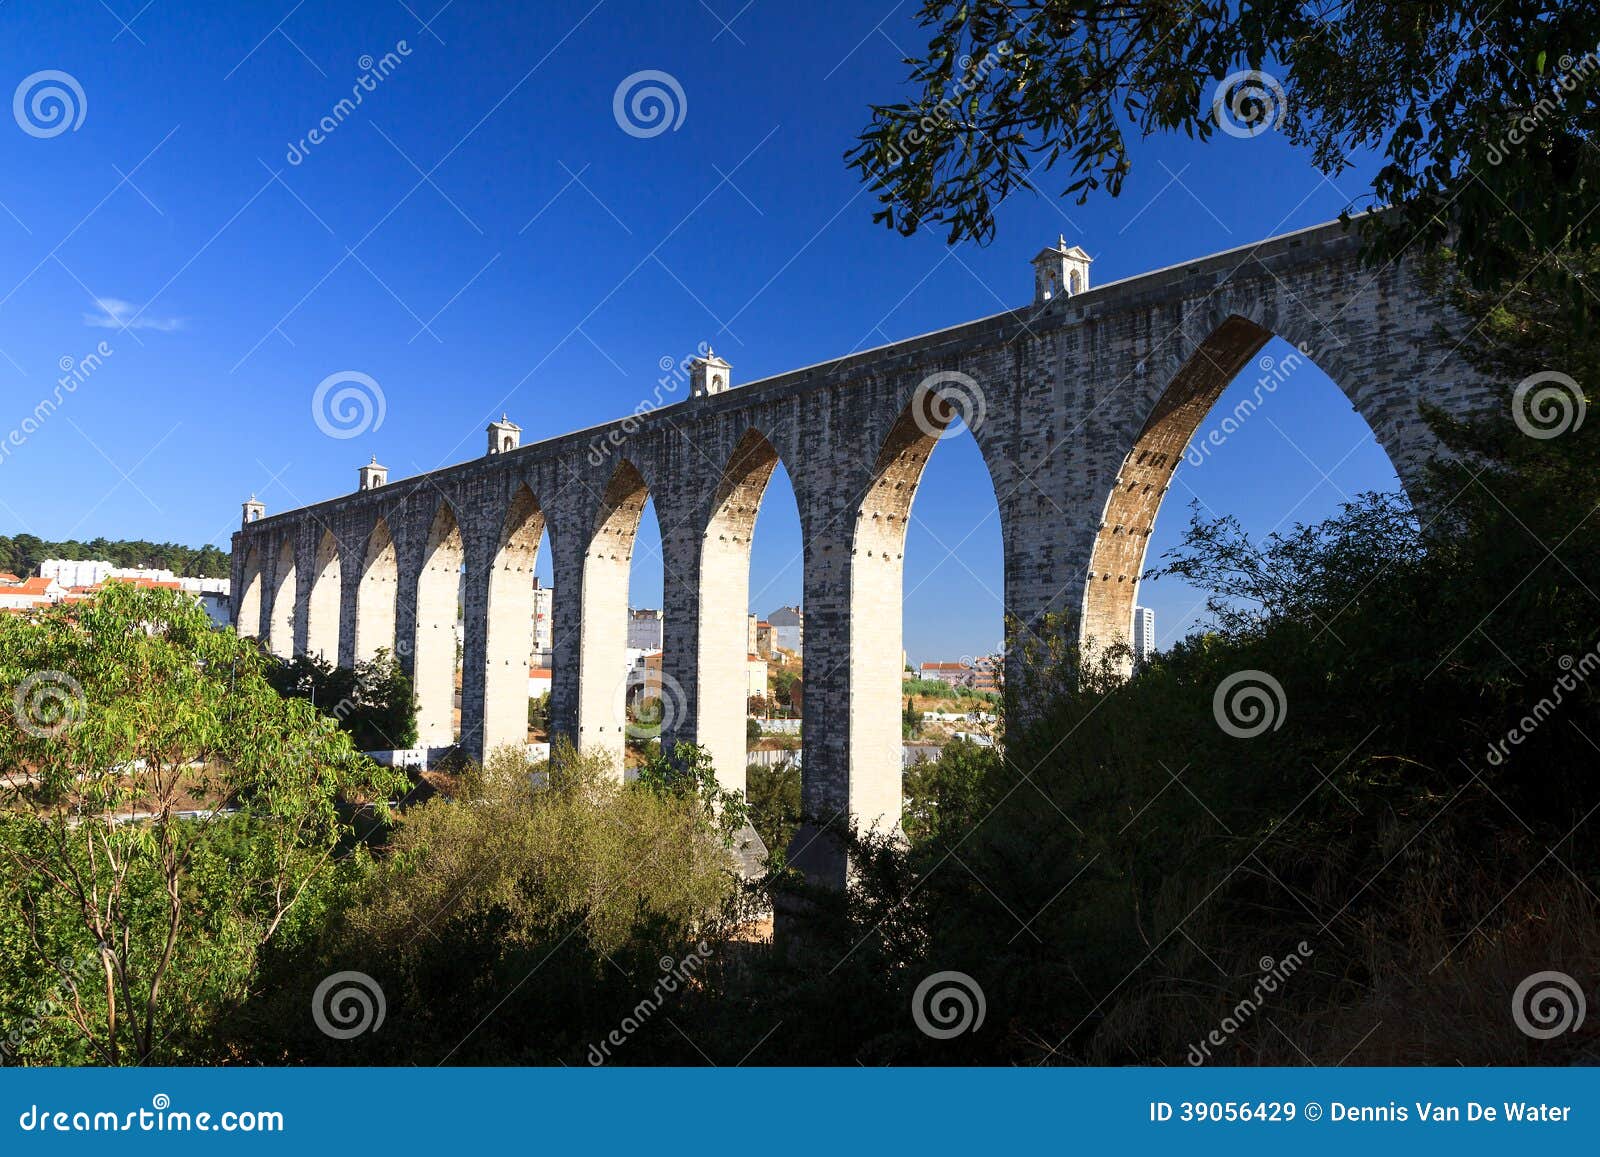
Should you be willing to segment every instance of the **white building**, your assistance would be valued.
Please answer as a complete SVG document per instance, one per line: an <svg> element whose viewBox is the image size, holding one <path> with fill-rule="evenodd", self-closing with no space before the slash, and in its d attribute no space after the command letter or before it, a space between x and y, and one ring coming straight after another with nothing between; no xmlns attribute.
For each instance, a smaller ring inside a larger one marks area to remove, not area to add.
<svg viewBox="0 0 1600 1157"><path fill-rule="evenodd" d="M645 650L660 650L663 646L662 610L657 609L629 609L627 647Z"/></svg>
<svg viewBox="0 0 1600 1157"><path fill-rule="evenodd" d="M952 687L972 686L974 670L970 664L958 661L927 661L920 664L917 677L922 680L942 682Z"/></svg>
<svg viewBox="0 0 1600 1157"><path fill-rule="evenodd" d="M120 568L106 560L78 560L48 559L39 564L40 577L54 579L66 588L94 586L110 579L145 580L162 583L176 583L184 590L198 594L220 594L226 596L230 593L230 580L226 578L202 578L180 577L168 569L146 568Z"/></svg>
<svg viewBox="0 0 1600 1157"><path fill-rule="evenodd" d="M635 696L660 699L663 695L663 651L657 650L630 650L626 684L629 701L633 701Z"/></svg>
<svg viewBox="0 0 1600 1157"><path fill-rule="evenodd" d="M543 587L535 577L533 593L533 627L531 665L535 667L550 668L553 663L553 588Z"/></svg>
<svg viewBox="0 0 1600 1157"><path fill-rule="evenodd" d="M1135 663L1141 665L1149 661L1155 651L1155 624L1153 611L1149 608L1136 606L1134 610L1132 639L1131 644Z"/></svg>
<svg viewBox="0 0 1600 1157"><path fill-rule="evenodd" d="M58 602L67 594L66 588L53 577L38 577L20 580L16 583L0 584L0 610L25 610Z"/></svg>
<svg viewBox="0 0 1600 1157"><path fill-rule="evenodd" d="M40 577L53 579L66 588L92 586L102 582L116 570L112 562L100 560L74 560L48 559L39 564ZM174 576L169 572L150 572L148 577L170 581Z"/></svg>
<svg viewBox="0 0 1600 1157"><path fill-rule="evenodd" d="M803 653L803 612L799 606L784 606L769 614L765 620L771 627L773 647L789 651L798 655Z"/></svg>

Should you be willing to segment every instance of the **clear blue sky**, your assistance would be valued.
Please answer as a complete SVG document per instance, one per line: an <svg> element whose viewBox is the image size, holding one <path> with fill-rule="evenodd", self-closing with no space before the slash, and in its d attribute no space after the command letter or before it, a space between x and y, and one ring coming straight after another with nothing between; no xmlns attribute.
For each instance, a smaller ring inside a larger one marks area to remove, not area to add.
<svg viewBox="0 0 1600 1157"><path fill-rule="evenodd" d="M996 242L947 248L937 233L905 239L870 223L874 202L840 162L873 101L898 94L904 56L920 45L910 3L643 2L502 3L378 0L205 4L172 0L12 0L0 7L0 96L43 69L66 71L84 92L80 126L38 138L0 117L0 372L13 428L55 387L59 364L109 342L114 354L0 464L0 529L51 538L134 537L225 545L252 490L276 511L352 490L356 465L375 453L398 477L478 455L486 419L506 409L533 440L623 415L650 393L660 362L711 341L743 381L995 312L1030 299L1029 256L1059 233L1090 251L1101 283L1330 218L1365 189L1365 168L1327 183L1281 138L1144 141L1123 197L1084 205L1019 196L1002 206ZM1176 539L1191 496L1257 530L1327 514L1346 492L1395 486L1392 468L1336 388L1307 373L1202 467L1181 469L1151 556ZM1001 555L993 492L970 438L941 444L917 501L907 554L906 646L915 660L989 651L1001 637ZM760 613L800 598L798 517L780 476L758 522L751 591ZM387 399L382 427L347 441L324 436L313 422L309 399L320 380L345 369L371 375ZM620 130L612 98L622 78L648 68L672 74L686 97L681 126L645 139ZM409 53L338 127L291 165L287 155L381 57L404 41ZM1188 628L1199 595L1170 585L1145 590L1164 640ZM635 567L635 602L659 606L660 568L648 523Z"/></svg>

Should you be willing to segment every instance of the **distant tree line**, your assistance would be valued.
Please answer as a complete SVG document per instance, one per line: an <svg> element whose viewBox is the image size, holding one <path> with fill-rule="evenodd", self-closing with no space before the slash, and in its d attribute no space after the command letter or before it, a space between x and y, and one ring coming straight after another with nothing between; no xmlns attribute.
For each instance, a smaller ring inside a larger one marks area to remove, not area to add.
<svg viewBox="0 0 1600 1157"><path fill-rule="evenodd" d="M226 578L230 576L231 554L208 544L198 549L175 543L158 543L141 540L111 540L101 537L85 542L74 540L50 542L30 534L19 534L13 537L0 536L0 569L23 576L35 573L40 563L45 559L106 560L121 568L167 569L180 576L200 578Z"/></svg>

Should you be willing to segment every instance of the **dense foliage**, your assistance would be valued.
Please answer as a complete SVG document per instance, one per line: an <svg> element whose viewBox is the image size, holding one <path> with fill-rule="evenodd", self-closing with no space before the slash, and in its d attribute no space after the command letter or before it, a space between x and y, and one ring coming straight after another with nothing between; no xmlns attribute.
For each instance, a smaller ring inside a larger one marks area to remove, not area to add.
<svg viewBox="0 0 1600 1157"><path fill-rule="evenodd" d="M651 1041L672 1030L668 1022L723 964L725 935L741 920L740 895L725 827L706 820L714 796L696 771L658 767L642 781L624 785L603 757L579 755L560 743L548 771L506 747L468 775L456 800L437 799L408 813L385 858L313 952L280 954L266 972L262 999L241 1013L238 1045L262 1060L312 1060L325 1063L594 1063L593 1048L626 1060L630 1045L608 1043L608 1036L631 1018L648 1022ZM326 975L358 969L382 987L387 1016L381 1030L349 1041L329 1038L307 1016L314 988ZM655 990L662 1009L642 1010L641 996ZM661 980L689 975L663 993Z"/></svg>
<svg viewBox="0 0 1600 1157"><path fill-rule="evenodd" d="M7 1027L6 1059L146 1064L212 1058L215 1023L226 1008L248 992L258 951L312 929L355 858L336 854L352 834L350 805L366 802L381 808L397 785L306 704L281 699L266 682L259 648L229 631L216 631L197 602L176 592L115 585L90 602L0 618L0 684L9 691L0 720L0 768L6 774L0 824L0 1012Z"/></svg>
<svg viewBox="0 0 1600 1157"><path fill-rule="evenodd" d="M412 682L403 672L397 659L386 649L380 649L373 659L359 661L354 668L337 667L320 658L302 655L289 660L266 657L264 675L275 690L287 697L305 699L349 733L356 748L362 751L388 751L413 747L417 742L416 705Z"/></svg>

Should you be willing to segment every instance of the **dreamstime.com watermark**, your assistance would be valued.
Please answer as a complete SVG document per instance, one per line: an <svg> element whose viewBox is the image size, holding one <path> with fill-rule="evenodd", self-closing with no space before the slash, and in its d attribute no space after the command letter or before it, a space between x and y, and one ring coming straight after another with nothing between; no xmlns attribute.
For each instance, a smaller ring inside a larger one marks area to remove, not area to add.
<svg viewBox="0 0 1600 1157"><path fill-rule="evenodd" d="M299 142L289 142L285 160L292 166L298 166L308 157L312 149L324 142L363 102L365 95L375 92L382 82L388 78L413 51L405 39L396 42L395 47L376 60L370 54L359 57L358 66L362 71L351 86L351 96L340 99Z"/></svg>
<svg viewBox="0 0 1600 1157"><path fill-rule="evenodd" d="M6 1036L0 1043L0 1066L14 1063L20 1049L54 1011L66 1005L79 981L94 974L101 966L101 956L98 950L87 954L62 971L59 981L48 993L35 1001L27 1014L6 1025Z"/></svg>
<svg viewBox="0 0 1600 1157"><path fill-rule="evenodd" d="M42 139L54 138L68 131L76 131L83 125L87 111L87 99L81 84L70 74L54 68L36 72L24 78L13 93L13 114L17 125L28 135Z"/></svg>
<svg viewBox="0 0 1600 1157"><path fill-rule="evenodd" d="M1191 441L1185 452L1185 461L1196 467L1202 465L1214 450L1224 445L1279 387L1303 367L1309 364L1309 352L1302 347L1295 349L1278 360L1266 354L1257 359L1256 366L1261 372L1254 389L1201 438Z"/></svg>
<svg viewBox="0 0 1600 1157"><path fill-rule="evenodd" d="M71 675L57 670L36 671L21 680L14 689L12 699L13 715L18 729L37 739L51 739L82 722L87 710L87 699L81 683Z"/></svg>
<svg viewBox="0 0 1600 1157"><path fill-rule="evenodd" d="M674 733L677 725L687 718L688 708L687 695L679 681L665 671L646 669L641 677L635 669L627 672L617 688L617 708L626 718L626 733L630 739L645 741L657 740Z"/></svg>
<svg viewBox="0 0 1600 1157"><path fill-rule="evenodd" d="M1572 377L1559 371L1544 370L1525 377L1514 389L1511 404L1513 421L1524 435L1539 440L1553 439L1581 427L1586 415L1587 401L1582 389Z"/></svg>
<svg viewBox="0 0 1600 1157"><path fill-rule="evenodd" d="M887 168L892 169L902 164L910 151L914 151L935 133L964 120L963 110L970 96L986 82L991 73L1032 44L1032 29L1019 40L1001 40L987 50L981 58L975 60L970 56L962 56L957 62L959 77L936 105L902 133L890 147L884 159Z"/></svg>
<svg viewBox="0 0 1600 1157"><path fill-rule="evenodd" d="M627 417L615 425L602 437L592 441L588 455L590 467L599 467L639 429L645 417L663 406L689 382L693 365L697 359L705 359L711 357L711 347L703 341L697 345L695 354L676 360L669 356L660 357L658 367L662 373L650 397L642 400Z"/></svg>
<svg viewBox="0 0 1600 1157"><path fill-rule="evenodd" d="M1595 671L1600 670L1600 643L1575 660L1569 655L1562 655L1556 663L1564 673L1556 679L1548 694L1540 698L1503 738L1490 745L1485 759L1492 766L1499 767L1510 754L1512 748L1519 746L1550 717L1565 701L1567 696L1575 692L1584 685Z"/></svg>
<svg viewBox="0 0 1600 1157"><path fill-rule="evenodd" d="M352 1039L365 1033L379 1031L386 1015L386 999L380 984L370 975L357 971L341 971L325 977L317 986L312 997L312 1018L318 1029L331 1038L341 1040Z"/></svg>
<svg viewBox="0 0 1600 1157"><path fill-rule="evenodd" d="M58 1110L33 1104L19 1116L18 1127L25 1133L74 1133L107 1132L115 1133L254 1132L283 1133L286 1127L283 1112L275 1110L233 1110L192 1112L171 1109L171 1099L166 1093L156 1093L148 1106L123 1112L103 1110Z"/></svg>
<svg viewBox="0 0 1600 1157"><path fill-rule="evenodd" d="M1222 1047L1249 1022L1262 1007L1266 998L1276 994L1289 977L1303 968L1315 951L1303 940L1279 961L1267 955L1259 961L1260 974L1248 995L1235 1004L1218 1026L1210 1031L1201 1041L1191 1045L1186 1055L1186 1062L1192 1066L1200 1066L1211 1058L1212 1050Z"/></svg>
<svg viewBox="0 0 1600 1157"><path fill-rule="evenodd" d="M1286 693L1280 682L1267 672L1250 669L1237 672L1227 677L1218 685L1213 698L1213 714L1220 728L1234 738L1248 739L1282 727L1287 715Z"/></svg>
<svg viewBox="0 0 1600 1157"><path fill-rule="evenodd" d="M939 370L930 374L919 383L912 400L912 417L920 432L939 441L955 436L964 428L976 434L983 427L987 412L986 396L976 380L966 373L955 370Z"/></svg>
<svg viewBox="0 0 1600 1157"><path fill-rule="evenodd" d="M114 353L113 347L102 339L90 353L76 359L67 354L58 360L58 367L62 372L51 395L41 398L29 414L0 441L0 466L7 461L15 449L19 448L53 416L67 398L76 392Z"/></svg>
<svg viewBox="0 0 1600 1157"><path fill-rule="evenodd" d="M630 74L619 83L613 94L613 113L615 121L624 132L636 138L647 139L681 128L687 114L687 97L681 84L672 74L650 68Z"/></svg>
<svg viewBox="0 0 1600 1157"><path fill-rule="evenodd" d="M1512 1018L1518 1029L1531 1038L1547 1040L1582 1027L1587 1011L1586 997L1579 983L1568 974L1557 971L1541 971L1527 977L1519 983L1512 996Z"/></svg>
<svg viewBox="0 0 1600 1157"><path fill-rule="evenodd" d="M587 1057L591 1067L603 1066L611 1057L613 1049L619 1048L661 1008L667 998L686 986L712 954L712 949L705 941L701 941L680 961L668 956L661 957L658 963L662 974L650 992L633 1008L616 1029L611 1030L601 1042L590 1046Z"/></svg>
<svg viewBox="0 0 1600 1157"><path fill-rule="evenodd" d="M1528 141L1548 119L1560 109L1563 103L1562 99L1590 82L1600 70L1600 47L1575 59L1567 54L1558 60L1558 69L1551 81L1549 91L1529 110L1513 120L1503 136L1490 143L1485 158L1491 166L1498 166L1517 148Z"/></svg>
<svg viewBox="0 0 1600 1157"><path fill-rule="evenodd" d="M981 1029L986 1016L986 997L977 980L964 972L948 970L934 973L922 980L914 991L911 1003L912 1018L918 1029L932 1039L945 1040Z"/></svg>
<svg viewBox="0 0 1600 1157"><path fill-rule="evenodd" d="M378 382L369 375L352 369L328 375L316 386L311 399L311 412L318 429L329 437L342 440L353 438L380 429L386 415L386 396Z"/></svg>
<svg viewBox="0 0 1600 1157"><path fill-rule="evenodd" d="M1284 88L1277 78L1263 71L1253 69L1235 72L1219 81L1212 103L1213 120L1225 134L1241 139L1249 139L1281 127L1287 113L1287 101Z"/></svg>

